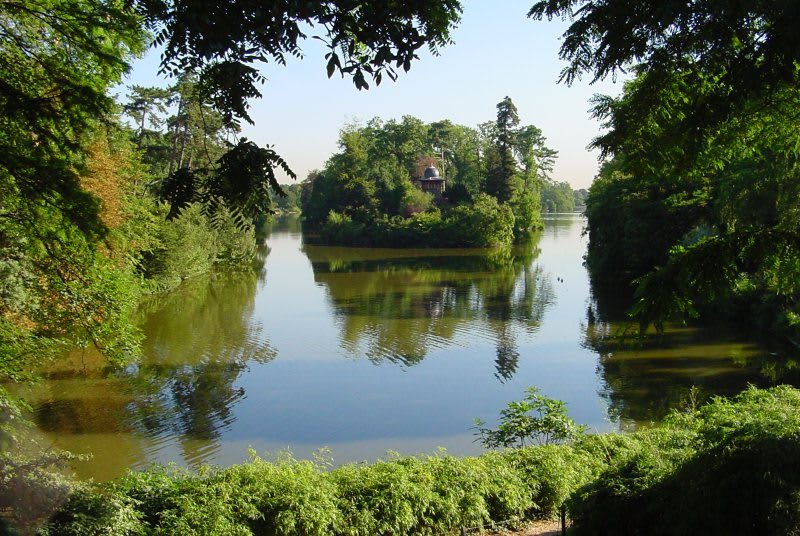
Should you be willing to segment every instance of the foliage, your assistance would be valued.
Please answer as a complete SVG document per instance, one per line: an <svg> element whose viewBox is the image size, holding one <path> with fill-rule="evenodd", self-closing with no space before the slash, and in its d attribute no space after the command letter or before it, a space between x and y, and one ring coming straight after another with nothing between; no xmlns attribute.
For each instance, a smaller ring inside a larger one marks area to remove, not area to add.
<svg viewBox="0 0 800 536"><path fill-rule="evenodd" d="M106 95L107 89L118 82L127 69L126 61L142 49L144 34L135 15L127 10L123 2L65 1L6 2L0 6L0 17L14 24L4 24L0 52L0 79L3 83L0 92L0 183L3 189L2 213L19 221L26 219L38 223L36 208L44 205L65 217L91 240L102 235L103 230L97 219L97 205L93 198L80 188L80 177L85 161L87 138L99 120L111 113L114 101ZM13 210L5 202L14 197L30 200L31 209L19 206Z"/></svg>
<svg viewBox="0 0 800 536"><path fill-rule="evenodd" d="M622 0L591 2L584 0L540 0L531 9L528 15L534 19L568 17L573 21L563 37L561 57L570 63L562 73L562 79L571 82L587 72L596 80L627 70L633 65L635 72L646 76L649 89L657 92L664 76L669 79L673 73L693 72L717 79L718 83L704 100L686 101L681 131L699 140L720 121L726 121L744 111L753 100L765 102L784 87L798 83L797 63L800 38L795 31L800 15L791 3L760 1L744 3L729 1L707 4L676 1L637 4L636 9ZM645 113L657 102L644 98L634 107Z"/></svg>
<svg viewBox="0 0 800 536"><path fill-rule="evenodd" d="M173 73L197 72L204 94L228 117L247 118L247 100L261 95L256 86L266 79L253 65L259 62L285 64L287 57L302 57L301 42L310 37L320 40L330 49L326 56L328 77L337 72L352 77L357 89L368 89L367 75L378 85L385 75L395 80L398 68L408 71L420 48L426 45L433 54L450 42L449 32L458 21L461 9L459 2L426 0L412 5L392 4L351 3L339 0L315 4L284 3L273 10L264 10L262 3L252 0L233 0L204 4L190 10L178 2L164 0L155 2L145 1L136 2L135 6L155 33L155 44L164 47L162 70Z"/></svg>
<svg viewBox="0 0 800 536"><path fill-rule="evenodd" d="M226 152L218 161L218 168L211 176L206 184L207 194L214 203L225 203L229 211L251 220L270 211L271 207L270 190L283 194L274 172L274 167L279 167L292 178L296 178L286 163L275 151L269 148L261 148L242 137L239 143Z"/></svg>
<svg viewBox="0 0 800 536"><path fill-rule="evenodd" d="M597 79L629 69L634 75L618 98L596 97L594 112L608 130L592 143L612 162L603 170L587 201L591 244L588 259L596 277L607 279L614 275L637 282L637 302L632 312L643 326L660 325L668 318L724 315L728 311L767 332L794 340L800 295L795 284L800 253L797 240L798 136L796 108L800 89L798 36L792 29L800 15L790 4L769 2L669 3L641 5L635 10L617 0L595 2L547 0L535 3L529 14L534 17L575 16L560 51L570 64L561 77L569 83L585 71Z"/></svg>
<svg viewBox="0 0 800 536"><path fill-rule="evenodd" d="M127 161L130 153L112 151L120 145L112 128L101 128L102 120L111 116L115 105L105 92L126 72L128 58L142 50L144 35L137 17L127 10L123 2L92 2L33 1L4 3L0 7L0 19L4 20L0 50L0 197L0 268L8 278L3 285L0 307L2 331L3 379L29 377L33 363L48 357L46 339L60 339L83 345L95 343L120 358L135 344L135 335L125 321L135 297L135 284L100 240L108 238L108 228L120 224L119 198L133 174Z"/></svg>
<svg viewBox="0 0 800 536"><path fill-rule="evenodd" d="M16 448L0 451L0 510L6 515L0 515L0 532L14 534L11 529L20 529L28 531L47 521L50 515L65 504L69 495L75 491L75 482L70 478L62 474L67 464L74 456L61 452L51 450L35 456L20 454Z"/></svg>
<svg viewBox="0 0 800 536"><path fill-rule="evenodd" d="M43 534L79 534L91 527L93 531L115 534L125 531L132 533L324 535L373 535L438 534L469 526L482 526L493 521L520 520L532 514L553 516L560 506L559 488L573 489L586 481L600 467L586 454L563 445L563 450L514 451L506 453L490 453L474 458L457 458L444 454L419 458L394 456L369 464L347 464L331 471L324 461L297 461L285 455L270 463L254 455L249 463L224 469L206 468L195 474L172 468L154 467L145 472L132 473L116 482L73 493L64 507L43 530ZM555 469L564 463L574 467L562 474Z"/></svg>
<svg viewBox="0 0 800 536"><path fill-rule="evenodd" d="M684 534L701 532L705 534L790 534L800 526L800 507L796 499L800 486L797 474L799 421L797 417L798 391L787 387L781 387L763 392L752 387L733 400L717 399L693 413L672 415L660 428L635 433L597 480L579 492L571 505L578 534L590 534L600 530L607 533L668 534Z"/></svg>
<svg viewBox="0 0 800 536"><path fill-rule="evenodd" d="M525 399L508 403L507 408L501 411L499 424L497 429L482 428L486 423L477 418L475 422L478 438L483 445L489 448L510 447L523 447L529 444L547 445L556 443L573 441L585 431L585 427L577 425L567 414L565 403L540 394L539 388L529 387Z"/></svg>
<svg viewBox="0 0 800 536"><path fill-rule="evenodd" d="M573 191L574 200L574 204L576 208L585 207L587 198L589 193L587 189L581 188Z"/></svg>
<svg viewBox="0 0 800 536"><path fill-rule="evenodd" d="M567 506L575 534L686 534L698 531L710 534L788 534L800 524L800 505L796 500L800 485L797 472L800 392L787 386L768 390L749 389L734 399L718 398L698 409L669 416L663 424L628 434L582 435L569 443L525 447L460 459L443 453L424 457L391 457L371 464L347 464L332 470L324 452L313 461L298 461L284 454L271 463L253 455L250 462L225 469L205 467L196 473L156 466L107 484L78 487L42 532L46 534L122 533L370 535L437 534L504 520L556 515Z"/></svg>
<svg viewBox="0 0 800 536"><path fill-rule="evenodd" d="M299 213L301 208L301 202L302 184L296 184L281 185L284 195L275 196L272 200L275 209L281 213Z"/></svg>
<svg viewBox="0 0 800 536"><path fill-rule="evenodd" d="M498 105L498 123L489 123L474 130L445 120L427 124L409 116L384 122L376 118L363 125L353 124L345 126L340 133L340 152L332 156L323 170L311 174L302 185L301 204L306 227L320 232L326 240L342 244L412 246L478 246L510 244L513 239L522 240L541 227L538 184L552 168L556 153L547 147L541 131L532 125L517 128L519 122L513 102L508 98ZM411 182L422 177L426 167L434 164L440 168L446 181L446 189L441 199L432 199ZM487 192L499 202L499 211L486 197ZM510 221L512 233L506 232ZM492 183L495 174L500 182ZM507 207L514 220L508 218ZM341 215L351 220L340 220Z"/></svg>
<svg viewBox="0 0 800 536"><path fill-rule="evenodd" d="M325 224L320 229L320 234L325 241L336 244L390 247L411 247L423 245L430 247L496 247L510 244L513 238L514 222L514 215L510 207L499 205L494 198L485 194L479 194L473 204L461 204L443 213L435 210L413 214L408 218L397 217L375 220L370 224L364 223L347 214L331 211Z"/></svg>
<svg viewBox="0 0 800 536"><path fill-rule="evenodd" d="M542 212L553 213L560 213L573 212L575 208L575 198L571 186L565 182L556 182L544 179L541 183L541 198Z"/></svg>
<svg viewBox="0 0 800 536"><path fill-rule="evenodd" d="M474 247L489 247L512 243L515 219L512 210L509 206L498 203L496 199L486 194L478 194L471 205L462 204L457 206L450 212L445 220L446 228L446 239L453 245L462 244Z"/></svg>
<svg viewBox="0 0 800 536"><path fill-rule="evenodd" d="M540 198L536 195L534 191L527 190L518 194L511 204L512 212L514 216L514 228L513 232L515 239L520 240L532 236L534 232L542 229L543 223L541 216L541 209Z"/></svg>
<svg viewBox="0 0 800 536"><path fill-rule="evenodd" d="M183 209L178 216L170 220L162 219L154 238L157 245L145 255L140 264L141 273L149 289L161 291L173 288L183 280L210 271L215 264L241 265L254 259L256 246L253 225L247 223L244 231L239 228L239 224L224 206L219 207L212 218L206 217L202 205L192 204Z"/></svg>
<svg viewBox="0 0 800 536"><path fill-rule="evenodd" d="M666 184L659 188L649 188L642 194L642 181L620 171L618 163L612 162L604 165L590 188L586 209L589 244L588 265L594 274L605 279L613 277L630 280L641 276L654 266L662 265L666 262L669 249L699 220L696 207L685 204L670 207L665 201L671 188Z"/></svg>
<svg viewBox="0 0 800 536"><path fill-rule="evenodd" d="M684 151L679 145L652 147L632 142L622 150L619 157L603 170L588 199L590 245L589 264L601 275L613 270L625 271L630 278L640 278L636 313L643 326L675 316L695 316L705 309L724 314L726 308L736 312L740 319L756 318L752 325L761 325L765 330L791 336L795 330L790 321L800 297L792 275L799 254L796 227L797 158L794 146L797 136L789 111L798 97L795 91L786 91L779 102L727 123L716 133L714 142L696 156L693 166L680 172L674 171ZM654 151L675 153L676 162L660 170L644 157ZM624 95L620 102L603 109L614 122L627 104ZM671 88L671 99L681 99L681 92L695 90L678 86ZM751 304L743 308L731 306L731 300ZM771 109L787 106L785 111Z"/></svg>
<svg viewBox="0 0 800 536"><path fill-rule="evenodd" d="M485 192L497 198L500 203L508 202L516 195L520 188L517 164L514 154L514 147L516 143L516 131L519 124L518 112L510 97L505 97L497 106L497 117L493 150L490 154L488 160Z"/></svg>

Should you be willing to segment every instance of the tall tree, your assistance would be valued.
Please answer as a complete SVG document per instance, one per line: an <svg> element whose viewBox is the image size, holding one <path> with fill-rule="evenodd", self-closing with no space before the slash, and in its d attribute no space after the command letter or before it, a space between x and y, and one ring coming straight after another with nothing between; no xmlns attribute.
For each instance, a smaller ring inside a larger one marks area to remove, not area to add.
<svg viewBox="0 0 800 536"><path fill-rule="evenodd" d="M504 203L510 201L518 190L517 163L514 153L514 148L516 137L516 129L520 123L516 107L509 97L505 97L497 106L495 151L491 158L487 172L486 187L486 192L495 197L499 202Z"/></svg>
<svg viewBox="0 0 800 536"><path fill-rule="evenodd" d="M152 128L160 128L162 121L158 114L165 114L171 95L169 91L165 89L156 87L146 87L135 85L128 90L127 101L122 110L133 119L138 126L137 139L137 146L141 149L148 124Z"/></svg>
<svg viewBox="0 0 800 536"><path fill-rule="evenodd" d="M560 55L570 63L561 76L568 84L586 72L595 80L629 70L636 75L619 98L597 97L595 114L608 130L593 143L614 160L589 194L590 264L606 264L601 243L616 243L635 254L637 272L654 270L639 279L637 313L643 324L659 323L673 314L697 315L699 306L717 299L744 299L767 313L768 322L796 333L800 330L800 289L796 283L800 275L800 229L798 225L798 120L795 112L800 93L800 10L796 2L770 0L702 2L624 2L620 0L545 0L536 3L528 15L537 18L562 16L574 19L564 37Z"/></svg>
<svg viewBox="0 0 800 536"><path fill-rule="evenodd" d="M546 139L540 129L533 125L527 125L516 132L514 148L518 159L522 163L524 182L524 188L538 189L538 184L549 177L553 169L558 152L546 146Z"/></svg>

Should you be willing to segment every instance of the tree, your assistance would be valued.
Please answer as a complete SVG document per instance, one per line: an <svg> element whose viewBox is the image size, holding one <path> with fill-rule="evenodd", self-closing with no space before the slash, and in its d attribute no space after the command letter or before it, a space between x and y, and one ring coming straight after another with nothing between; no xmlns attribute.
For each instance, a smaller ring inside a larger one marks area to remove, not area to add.
<svg viewBox="0 0 800 536"><path fill-rule="evenodd" d="M345 0L308 4L284 2L265 10L262 1L232 0L188 6L181 2L164 0L135 2L83 0L77 2L34 0L27 2L7 2L0 7L3 20L15 21L13 25L4 25L0 101L6 137L15 132L19 139L5 138L1 164L22 195L46 200L58 207L85 232L102 233L90 198L78 188L73 162L80 159L80 139L93 121L109 116L114 105L106 93L127 68L126 60L142 51L144 32L140 21L155 35L155 45L163 46L162 70L175 76L197 72L199 92L229 121L239 117L248 120L247 99L261 95L256 86L265 79L251 64L262 62L284 63L287 55L301 56L300 42L307 37L300 26L310 24L331 49L327 56L329 77L336 71L353 77L358 88L367 89L366 75L379 84L384 75L395 78L399 67L407 71L419 48L426 45L434 52L449 42L449 31L459 19L460 5L456 0L441 1L426 0L412 5L363 3Z"/></svg>
<svg viewBox="0 0 800 536"><path fill-rule="evenodd" d="M556 212L564 213L573 211L575 207L575 200L572 189L568 183L564 182L556 182L546 179L541 182L541 199L542 211L551 213Z"/></svg>
<svg viewBox="0 0 800 536"><path fill-rule="evenodd" d="M137 17L120 2L30 0L25 2L6 2L0 5L0 18L3 22L0 37L0 179L3 191L0 213L24 225L41 226L37 208L44 206L55 208L90 238L97 239L103 234L95 200L80 187L80 174L85 161L87 139L98 121L113 114L114 102L106 93L110 86L119 82L127 67L126 60L143 49L144 35ZM11 213L5 201L18 197L29 200Z"/></svg>
<svg viewBox="0 0 800 536"><path fill-rule="evenodd" d="M518 189L516 183L518 167L514 154L514 147L516 140L516 129L519 124L519 119L517 109L509 97L505 97L497 106L495 149L487 158L489 162L488 166L486 184L486 192L497 198L499 202L504 203L512 199Z"/></svg>
<svg viewBox="0 0 800 536"><path fill-rule="evenodd" d="M570 63L561 76L568 83L588 72L595 80L629 70L636 75L619 98L597 97L594 112L608 130L593 143L606 156L613 156L614 172L604 175L589 192L588 207L590 240L623 234L622 253L644 247L626 259L637 263L626 268L639 278L635 312L643 325L660 324L672 315L697 316L700 308L717 303L716 311L737 310L736 300L743 300L751 311L758 302L763 324L796 334L800 327L800 289L797 285L800 233L797 223L798 163L796 110L800 93L800 34L796 31L800 13L792 2L754 1L627 3L615 0L597 2L548 0L535 3L529 14L535 18L567 16L575 18L565 35L560 55ZM648 215L660 214L657 233L648 238ZM589 265L596 264L600 243L590 246Z"/></svg>
<svg viewBox="0 0 800 536"><path fill-rule="evenodd" d="M300 56L301 41L318 36L328 44L328 74L350 75L359 89L366 89L368 75L377 85L384 76L396 77L399 69L408 70L420 47L427 46L434 52L450 41L449 32L459 19L460 5L456 0L425 0L411 4L334 1L305 3L244 0L187 3L180 0L29 0L0 2L0 273L9 273L11 292L0 297L0 352L16 357L43 354L26 343L61 338L69 325L85 327L81 343L124 332L124 314L132 305L133 278L118 268L125 261L109 258L109 230L100 215L104 200L86 189L92 143L116 122L117 107L108 92L128 69L128 62L142 53L151 34L154 46L163 46L162 71L177 77L182 98L170 127L173 171L165 185L188 201L222 202L246 218L270 210L271 191L280 191L274 171L279 167L292 174L285 162L270 148L260 148L245 139L226 147L219 134L247 117L247 99L260 95L256 85L264 80L254 63L283 63L287 55ZM161 94L138 87L128 110L138 125L140 143L147 125L159 111ZM18 377L12 366L0 375ZM126 181L133 174L126 171L119 178ZM26 300L24 311L15 307Z"/></svg>
<svg viewBox="0 0 800 536"><path fill-rule="evenodd" d="M130 89L127 97L128 103L123 107L123 111L133 119L138 126L137 141L137 146L141 148L146 129L148 125L154 128L159 128L162 122L161 118L156 114L166 114L166 108L171 99L171 95L169 91L161 88L153 87L146 87L134 85Z"/></svg>
<svg viewBox="0 0 800 536"><path fill-rule="evenodd" d="M797 63L800 58L800 36L796 30L800 21L800 13L793 2L723 0L709 3L672 0L656 3L607 0L592 3L585 0L544 0L534 4L528 15L536 19L567 17L574 20L564 35L560 56L569 62L560 79L570 84L586 72L595 80L630 71L640 76L642 85L629 112L629 123L635 124L643 118L638 113L660 106L658 98L661 88L675 80L677 75L696 87L705 86L703 97L685 100L680 106L681 121L677 122L675 135L686 136L682 143L689 159L715 127L743 113L754 101L769 106L772 98L788 86L795 86L800 79ZM623 134L619 131L603 138L601 146L607 153L615 150L614 136Z"/></svg>
<svg viewBox="0 0 800 536"><path fill-rule="evenodd" d="M548 178L553 170L558 152L546 146L546 139L540 129L533 125L528 125L516 131L514 150L523 167L524 188L537 188L540 181Z"/></svg>

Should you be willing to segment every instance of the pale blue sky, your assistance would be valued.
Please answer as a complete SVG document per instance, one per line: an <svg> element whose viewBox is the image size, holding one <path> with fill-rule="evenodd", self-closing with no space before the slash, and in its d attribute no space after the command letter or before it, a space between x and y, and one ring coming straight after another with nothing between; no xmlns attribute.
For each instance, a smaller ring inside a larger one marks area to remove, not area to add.
<svg viewBox="0 0 800 536"><path fill-rule="evenodd" d="M243 135L262 145L272 144L302 180L311 169L320 168L336 149L339 129L346 123L355 120L365 121L376 116L386 119L412 115L428 122L444 119L469 126L495 119L497 103L508 94L517 106L522 124L533 124L542 129L550 147L560 152L553 177L569 182L575 187L588 187L598 168L597 154L586 150L587 144L600 132L599 124L589 116L589 99L595 93L618 94L622 86L609 80L590 85L584 79L570 87L556 82L565 63L557 58L561 35L568 25L565 21L539 22L528 19L525 14L535 0L465 0L461 22L452 35L455 43L443 49L437 58L425 53L395 83L385 77L382 85L358 92L350 79L326 78L324 48L314 39L303 43L304 60L291 59L288 66L267 65L263 71L269 80L262 88L263 98L252 103L251 113L256 125L244 125ZM158 53L152 52L135 64L128 82L143 85L165 85L168 81L156 79Z"/></svg>

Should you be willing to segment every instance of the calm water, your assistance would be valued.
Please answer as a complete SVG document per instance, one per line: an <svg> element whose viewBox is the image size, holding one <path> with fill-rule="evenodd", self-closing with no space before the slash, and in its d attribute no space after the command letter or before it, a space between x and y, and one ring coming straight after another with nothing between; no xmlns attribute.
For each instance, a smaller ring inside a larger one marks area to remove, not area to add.
<svg viewBox="0 0 800 536"><path fill-rule="evenodd" d="M440 446L455 454L479 453L471 428L475 416L493 423L499 410L533 384L549 396L566 400L573 419L597 431L628 429L661 416L684 399L690 385L700 385L703 393L734 394L749 383L765 385L787 378L783 368L756 346L720 333L674 328L664 338L613 346L607 337L625 329L614 321L621 293L592 293L582 259L585 248L582 217L574 215L551 216L536 244L504 253L479 250L404 250L339 248L304 243L296 220L275 224L259 271L222 274L186 282L178 291L147 300L141 307L141 323L145 338L145 358L122 371L105 369L97 354L76 352L27 394L42 439L71 451L93 454L93 460L75 465L79 476L107 479L157 460L194 466L203 462L228 464L246 460L248 447L263 453L288 449L305 458L321 447L329 447L336 462L377 458L389 450L405 453L432 453Z"/></svg>

